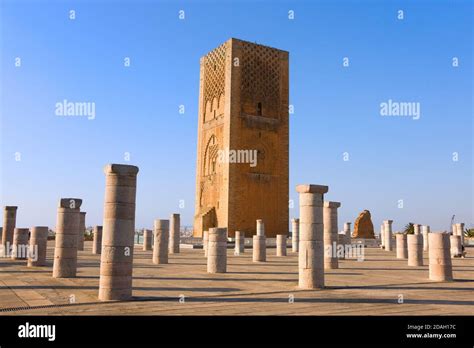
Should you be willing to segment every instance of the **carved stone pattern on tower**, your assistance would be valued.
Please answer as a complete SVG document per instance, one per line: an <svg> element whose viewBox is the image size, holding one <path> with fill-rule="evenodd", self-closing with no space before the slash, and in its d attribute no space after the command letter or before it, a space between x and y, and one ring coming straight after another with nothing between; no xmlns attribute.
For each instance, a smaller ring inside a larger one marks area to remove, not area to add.
<svg viewBox="0 0 474 348"><path fill-rule="evenodd" d="M261 101L278 109L280 96L279 95L280 70L279 57L279 51L271 48L242 42L242 82L241 87L242 99L249 101Z"/></svg>
<svg viewBox="0 0 474 348"><path fill-rule="evenodd" d="M225 63L226 47L225 43L215 49L205 56L204 69L205 80L204 83L204 107L205 109L208 101L212 105L215 98L217 103L224 94L225 86Z"/></svg>
<svg viewBox="0 0 474 348"><path fill-rule="evenodd" d="M217 139L215 135L211 135L206 147L204 158L203 177L207 177L211 175L215 174L216 170L217 161L219 146L217 142Z"/></svg>

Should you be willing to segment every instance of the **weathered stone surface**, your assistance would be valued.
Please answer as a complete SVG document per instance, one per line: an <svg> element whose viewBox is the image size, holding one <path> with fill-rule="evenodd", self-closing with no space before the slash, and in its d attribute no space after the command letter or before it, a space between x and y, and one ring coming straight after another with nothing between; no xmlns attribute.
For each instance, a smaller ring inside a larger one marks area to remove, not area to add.
<svg viewBox="0 0 474 348"><path fill-rule="evenodd" d="M450 238L450 253L452 258L458 257L462 257L463 255L462 249L461 238L459 235L451 235Z"/></svg>
<svg viewBox="0 0 474 348"><path fill-rule="evenodd" d="M102 235L103 227L101 226L95 226L93 229L93 238L92 253L95 254L101 254L102 242Z"/></svg>
<svg viewBox="0 0 474 348"><path fill-rule="evenodd" d="M82 203L82 199L72 198L62 198L59 202L57 217L55 248L53 266L53 278L71 278L76 277L77 265L77 247L78 235L80 228L80 207Z"/></svg>
<svg viewBox="0 0 474 348"><path fill-rule="evenodd" d="M326 201L323 206L323 219L324 233L323 237L324 243L324 269L335 269L339 268L337 253L338 235L338 220L337 209L342 205L338 202L334 202Z"/></svg>
<svg viewBox="0 0 474 348"><path fill-rule="evenodd" d="M320 185L298 185L296 189L299 194L300 216L300 235L298 257L298 288L307 289L324 288L324 245L323 236L324 232L323 223L323 209L324 193L328 191L328 187Z"/></svg>
<svg viewBox="0 0 474 348"><path fill-rule="evenodd" d="M137 166L114 164L110 164L104 167L106 178L105 189L104 210L101 263L99 285L99 300L103 301L118 300L126 300L132 298L132 272L135 224L135 212L136 190L137 174L139 170Z"/></svg>
<svg viewBox="0 0 474 348"><path fill-rule="evenodd" d="M299 248L299 219L295 218L293 219L292 220L292 237L291 235L292 243L292 251L294 252L298 252Z"/></svg>
<svg viewBox="0 0 474 348"><path fill-rule="evenodd" d="M386 251L392 251L393 247L393 241L392 226L393 220L385 220L383 221L384 225L384 232L385 236L384 237L384 246Z"/></svg>
<svg viewBox="0 0 474 348"><path fill-rule="evenodd" d="M86 224L86 212L80 212L80 226L78 236L78 250L83 251L84 249L84 243Z"/></svg>
<svg viewBox="0 0 474 348"><path fill-rule="evenodd" d="M143 229L143 248L142 246L143 251L147 251L152 250L152 236L153 231L148 229Z"/></svg>
<svg viewBox="0 0 474 348"><path fill-rule="evenodd" d="M153 259L153 263L158 264L168 264L169 246L169 220L157 219L154 223L154 238Z"/></svg>
<svg viewBox="0 0 474 348"><path fill-rule="evenodd" d="M286 235L277 235L276 242L276 255L279 256L287 256L287 250Z"/></svg>
<svg viewBox="0 0 474 348"><path fill-rule="evenodd" d="M403 233L397 233L396 236L396 254L398 259L407 259L408 257L407 237L407 235Z"/></svg>
<svg viewBox="0 0 474 348"><path fill-rule="evenodd" d="M16 221L17 207L15 206L5 206L4 209L3 221L2 238L2 243L5 247L7 243L11 246L13 242L14 228L15 230L16 225Z"/></svg>
<svg viewBox="0 0 474 348"><path fill-rule="evenodd" d="M36 259L32 258L31 254L29 255L28 260L27 267L40 266L44 266L46 263L47 239L48 235L48 227L44 226L36 226L31 228L30 243L30 249L36 248Z"/></svg>
<svg viewBox="0 0 474 348"><path fill-rule="evenodd" d="M242 255L245 251L245 233L240 231L235 231L235 250L234 254L237 255Z"/></svg>
<svg viewBox="0 0 474 348"><path fill-rule="evenodd" d="M201 58L199 107L194 228L194 237L202 237L204 231L224 223L228 230L229 237L233 238L235 231L244 231L250 239L256 232L255 220L264 219L268 238L273 238L278 234L287 233L289 222L289 120L288 107L289 85L289 52L232 38ZM245 155L236 160L226 156L231 152L247 150ZM241 62L242 69L236 69L233 62L237 57ZM250 155L256 159L253 163L246 163ZM224 153L223 160L218 158Z"/></svg>
<svg viewBox="0 0 474 348"><path fill-rule="evenodd" d="M419 266L423 266L423 243L421 234L408 234L407 237L408 259L408 266L412 266L416 267Z"/></svg>
<svg viewBox="0 0 474 348"><path fill-rule="evenodd" d="M207 273L226 273L227 267L227 228L210 228L209 231L208 252L207 261Z"/></svg>
<svg viewBox="0 0 474 348"><path fill-rule="evenodd" d="M453 279L452 263L450 255L450 235L443 233L429 233L429 279L435 281L452 281Z"/></svg>
<svg viewBox="0 0 474 348"><path fill-rule="evenodd" d="M171 215L170 220L170 224L169 249L169 254L176 254L180 252L180 214L176 213Z"/></svg>
<svg viewBox="0 0 474 348"><path fill-rule="evenodd" d="M375 239L373 223L372 223L370 211L369 210L365 210L361 213L360 213L354 224L354 231L352 237L356 238Z"/></svg>
<svg viewBox="0 0 474 348"><path fill-rule="evenodd" d="M18 260L27 259L27 249L29 237L29 228L15 228L14 233L12 247L12 251L11 258L14 260Z"/></svg>
<svg viewBox="0 0 474 348"><path fill-rule="evenodd" d="M429 249L429 240L430 226L424 225L421 228L423 239L423 249L424 251L428 251Z"/></svg>
<svg viewBox="0 0 474 348"><path fill-rule="evenodd" d="M263 236L254 235L253 238L253 262L266 262L266 238L267 237Z"/></svg>

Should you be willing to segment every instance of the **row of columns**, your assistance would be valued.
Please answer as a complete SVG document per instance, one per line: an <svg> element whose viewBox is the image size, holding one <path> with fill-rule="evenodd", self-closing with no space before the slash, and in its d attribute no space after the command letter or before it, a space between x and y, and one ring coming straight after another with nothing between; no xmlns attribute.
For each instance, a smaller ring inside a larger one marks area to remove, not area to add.
<svg viewBox="0 0 474 348"><path fill-rule="evenodd" d="M408 259L408 266L416 267L423 266L423 253L425 245L429 245L428 251L429 253L429 279L436 281L448 281L453 280L451 256L453 245L452 238L457 236L450 236L446 233L427 233L426 237L422 234L426 231L429 231L429 226L428 229L421 229L423 233L412 234L396 233L396 254L398 259ZM424 242L425 237L428 241Z"/></svg>
<svg viewBox="0 0 474 348"><path fill-rule="evenodd" d="M80 208L82 200L75 198L64 198L59 201L56 228L55 249L53 263L53 277L75 277L77 265L77 250L83 250L85 223L85 212L80 212ZM17 260L28 259L27 266L44 266L46 263L46 256L48 233L49 230L47 226L35 226L30 229L26 228L16 228L16 220L17 206L6 206L4 209L2 235L2 244L7 251L11 245L12 255L12 259ZM94 238L95 242L100 241L96 236L98 235L97 228L100 226L96 226L94 234ZM97 249L100 254L100 246Z"/></svg>
<svg viewBox="0 0 474 348"><path fill-rule="evenodd" d="M94 231L94 251L101 254L99 293L99 300L126 300L131 298L132 288L133 252L135 222L136 182L138 167L112 164L105 167L106 183L104 206L104 221L103 228L97 227ZM337 268L338 264L336 252L324 253L324 244L334 248L338 241L337 230L337 209L341 204L337 202L324 202L324 193L328 193L328 187L321 185L299 185L295 188L299 194L300 208L300 221L294 220L294 234L292 238L297 239L299 284L300 289L324 288L324 268ZM84 231L80 207L83 200L75 198L66 198L59 201L53 269L53 277L75 277L77 267L77 252L81 242L78 231ZM153 263L168 263L168 252L179 252L179 214L173 214L170 234L170 220L154 220L154 237ZM438 233L427 233L430 247L430 279L452 279L451 262L449 256L449 235ZM204 246L207 258L207 270L211 273L219 273L226 272L227 260L227 228L211 228L204 236L205 241ZM18 228L12 237L10 230L15 231L16 209L8 208L4 215L4 228L2 232L2 243L25 243L24 236L25 232ZM253 260L257 262L266 262L265 233L263 221L257 219L257 233L254 237ZM415 263L420 263L419 251L422 239L419 233L408 236L406 244L401 237L400 245L403 250L407 244L407 257ZM385 220L383 227L383 237L386 250L391 250L391 242L392 237L391 220ZM31 241L44 243L44 228L33 228ZM277 237L277 254L286 255L286 236L281 235ZM239 233L239 242L235 244L239 254L244 252L244 235ZM347 228L350 234L350 224Z"/></svg>

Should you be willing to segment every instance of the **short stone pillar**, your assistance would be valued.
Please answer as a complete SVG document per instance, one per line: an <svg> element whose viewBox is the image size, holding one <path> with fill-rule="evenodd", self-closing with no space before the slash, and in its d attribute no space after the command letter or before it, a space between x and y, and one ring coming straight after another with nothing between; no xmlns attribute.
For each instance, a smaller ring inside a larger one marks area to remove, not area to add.
<svg viewBox="0 0 474 348"><path fill-rule="evenodd" d="M235 231L235 249L234 254L236 255L240 255L244 253L245 247L245 233L240 231Z"/></svg>
<svg viewBox="0 0 474 348"><path fill-rule="evenodd" d="M413 225L414 229L414 234L416 235L420 234L421 229L421 225L419 224L415 224Z"/></svg>
<svg viewBox="0 0 474 348"><path fill-rule="evenodd" d="M456 258L464 256L463 255L461 240L461 237L458 235L451 235L450 238L450 254L452 258Z"/></svg>
<svg viewBox="0 0 474 348"><path fill-rule="evenodd" d="M346 245L351 245L351 222L346 222L345 224L344 222L344 227L343 231L345 236L346 236Z"/></svg>
<svg viewBox="0 0 474 348"><path fill-rule="evenodd" d="M148 229L143 229L143 251L148 251L152 250L152 235L153 231Z"/></svg>
<svg viewBox="0 0 474 348"><path fill-rule="evenodd" d="M13 243L14 230L16 226L17 206L5 206L4 209L3 220L2 239L2 243L5 249L11 247Z"/></svg>
<svg viewBox="0 0 474 348"><path fill-rule="evenodd" d="M168 264L169 244L169 220L158 219L154 221L154 236L153 259L153 264Z"/></svg>
<svg viewBox="0 0 474 348"><path fill-rule="evenodd" d="M169 253L172 254L176 254L180 252L180 214L176 213L171 215L170 222L170 226L169 247Z"/></svg>
<svg viewBox="0 0 474 348"><path fill-rule="evenodd" d="M407 239L407 235L403 233L397 233L396 236L396 255L397 259L407 259L408 257Z"/></svg>
<svg viewBox="0 0 474 348"><path fill-rule="evenodd" d="M430 226L425 225L421 226L421 227L423 239L423 249L424 251L428 251L429 249L429 240Z"/></svg>
<svg viewBox="0 0 474 348"><path fill-rule="evenodd" d="M385 249L385 235L384 224L381 225L380 234L380 243L381 243L380 247L383 249Z"/></svg>
<svg viewBox="0 0 474 348"><path fill-rule="evenodd" d="M132 296L133 253L134 247L135 225L136 195L137 175L140 168L130 165L110 164L104 167L106 178L102 242L99 289L99 300L103 301L116 300L129 300Z"/></svg>
<svg viewBox="0 0 474 348"><path fill-rule="evenodd" d="M295 218L291 220L292 222L292 251L294 252L298 252L299 248L299 219Z"/></svg>
<svg viewBox="0 0 474 348"><path fill-rule="evenodd" d="M464 223L456 223L455 226L455 231L454 235L456 235L460 236L461 242L462 247L464 244Z"/></svg>
<svg viewBox="0 0 474 348"><path fill-rule="evenodd" d="M92 254L101 254L102 243L102 239L103 227L101 226L94 226L93 231L93 237L92 250Z"/></svg>
<svg viewBox="0 0 474 348"><path fill-rule="evenodd" d="M442 233L429 233L429 279L435 281L449 281L453 280L452 264L450 256L449 244L450 242L448 234Z"/></svg>
<svg viewBox="0 0 474 348"><path fill-rule="evenodd" d="M28 252L29 228L15 228L13 238L11 258L13 260L24 260L28 258Z"/></svg>
<svg viewBox="0 0 474 348"><path fill-rule="evenodd" d="M407 234L408 254L408 266L423 266L423 256L422 241L422 237L419 233L418 235L413 234L409 234L408 236Z"/></svg>
<svg viewBox="0 0 474 348"><path fill-rule="evenodd" d="M29 245L30 251L28 258L27 267L41 266L45 266L46 264L47 241L49 228L45 226L36 226L31 228L30 233L30 241Z"/></svg>
<svg viewBox="0 0 474 348"><path fill-rule="evenodd" d="M80 225L78 235L78 250L83 251L84 249L84 237L86 226L86 221L85 223L86 216L86 212L80 212Z"/></svg>
<svg viewBox="0 0 474 348"><path fill-rule="evenodd" d="M296 190L299 194L300 216L300 235L298 261L299 277L298 284L300 288L305 289L324 288L324 246L323 235L324 231L323 224L323 203L324 193L328 192L328 186L306 184L306 185L297 185Z"/></svg>
<svg viewBox="0 0 474 348"><path fill-rule="evenodd" d="M57 222L55 234L55 245L53 267L53 278L67 278L76 277L77 265L77 251L78 235L80 227L80 207L82 203L82 199L72 198L64 198L59 201L57 216Z"/></svg>
<svg viewBox="0 0 474 348"><path fill-rule="evenodd" d="M276 236L276 256L287 256L287 250L286 235L282 235L280 234Z"/></svg>
<svg viewBox="0 0 474 348"><path fill-rule="evenodd" d="M337 247L338 239L338 220L337 209L341 204L338 202L330 202L328 201L323 203L323 218L324 238L323 236L324 244L324 269L337 269L338 267Z"/></svg>
<svg viewBox="0 0 474 348"><path fill-rule="evenodd" d="M392 226L393 220L384 220L384 246L386 251L392 251L392 243L393 245L392 238Z"/></svg>
<svg viewBox="0 0 474 348"><path fill-rule="evenodd" d="M346 236L344 233L340 233L337 235L338 239L337 245L338 247L336 251L337 251L337 258L341 260L345 259L345 246L347 245L347 241Z"/></svg>
<svg viewBox="0 0 474 348"><path fill-rule="evenodd" d="M257 234L253 236L253 262L266 262L266 240L263 220L258 219L260 220L257 220Z"/></svg>
<svg viewBox="0 0 474 348"><path fill-rule="evenodd" d="M203 243L204 256L207 257L208 244L208 240L209 232L207 231L203 231L202 243Z"/></svg>
<svg viewBox="0 0 474 348"><path fill-rule="evenodd" d="M208 243L207 270L208 273L225 273L227 265L227 228L210 228L208 238L209 238Z"/></svg>

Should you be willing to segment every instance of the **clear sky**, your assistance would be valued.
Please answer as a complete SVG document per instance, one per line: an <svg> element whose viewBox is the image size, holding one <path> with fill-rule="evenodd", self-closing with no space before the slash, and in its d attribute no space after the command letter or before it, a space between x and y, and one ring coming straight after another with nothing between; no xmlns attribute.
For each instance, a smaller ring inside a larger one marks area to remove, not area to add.
<svg viewBox="0 0 474 348"><path fill-rule="evenodd" d="M341 201L339 230L345 221L353 221L362 210L369 209L377 232L383 219L393 219L395 231L409 222L431 225L432 230L446 230L454 213L457 221L473 226L473 138L472 1L62 1L35 1L1 0L1 205L19 205L17 226L55 225L58 199L62 197L82 197L88 225L102 224L104 185L103 166L108 163L125 163L139 166L137 198L136 227L152 227L154 218L167 218L173 212L182 213L182 224L193 224L199 75L199 58L232 36L290 51L290 101L295 111L290 117L290 198L296 202L289 217L298 217L298 198L294 188L298 183L329 184L326 200ZM56 103L64 101L94 102L96 118L56 116ZM420 117L389 117L380 115L380 103L391 101L420 103ZM349 58L349 66L343 67L343 57ZM125 57L130 58L130 67L124 66ZM186 107L183 115L179 113L179 105ZM180 10L184 10L185 19L179 19ZM289 19L289 10L294 11L294 19ZM70 19L71 10L75 11L75 19ZM453 58L457 58L458 66L453 66Z"/></svg>

